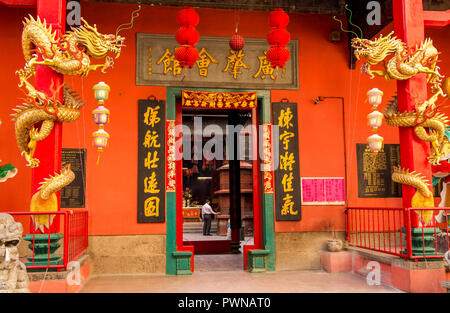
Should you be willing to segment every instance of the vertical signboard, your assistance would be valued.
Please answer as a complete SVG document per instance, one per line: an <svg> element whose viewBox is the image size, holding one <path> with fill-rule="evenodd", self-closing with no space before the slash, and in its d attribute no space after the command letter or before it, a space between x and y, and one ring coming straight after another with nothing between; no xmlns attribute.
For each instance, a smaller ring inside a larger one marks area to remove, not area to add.
<svg viewBox="0 0 450 313"><path fill-rule="evenodd" d="M357 144L356 148L357 150L358 187L358 196L361 198L374 198L397 197L401 197L401 185L392 181L391 177L394 166L400 166L400 146L397 144L385 144L383 150L377 153L373 153L368 149L367 144Z"/></svg>
<svg viewBox="0 0 450 313"><path fill-rule="evenodd" d="M165 101L153 99L149 100L138 100L138 204L137 219L138 223L156 223L165 221L165 145Z"/></svg>
<svg viewBox="0 0 450 313"><path fill-rule="evenodd" d="M300 182L299 159L298 119L297 110L297 103L281 102L272 104L273 120L274 126L278 126L278 140L274 140L275 144L278 142L278 155L274 155L275 163L279 166L274 169L275 179L275 195L276 217L276 221L296 221L301 220L301 197Z"/></svg>
<svg viewBox="0 0 450 313"><path fill-rule="evenodd" d="M68 185L61 189L60 204L60 208L85 208L85 196L86 174L86 149L73 149L63 148L61 156L61 164L70 163L70 168L75 175L75 179Z"/></svg>

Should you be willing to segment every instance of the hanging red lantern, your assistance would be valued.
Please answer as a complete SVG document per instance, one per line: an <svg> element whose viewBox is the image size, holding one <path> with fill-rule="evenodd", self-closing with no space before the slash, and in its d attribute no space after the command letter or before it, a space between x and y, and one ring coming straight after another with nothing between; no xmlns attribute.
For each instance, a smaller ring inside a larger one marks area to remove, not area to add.
<svg viewBox="0 0 450 313"><path fill-rule="evenodd" d="M199 38L199 34L197 30L192 26L186 27L187 26L182 26L176 31L175 36L177 42L181 45L194 45L198 42Z"/></svg>
<svg viewBox="0 0 450 313"><path fill-rule="evenodd" d="M175 57L179 62L181 67L183 67L187 66L191 69L194 65L199 56L197 49L192 46L188 45L183 45L181 46L176 48L175 51Z"/></svg>
<svg viewBox="0 0 450 313"><path fill-rule="evenodd" d="M241 36L237 34L234 34L231 38L229 42L229 45L231 49L235 51L239 51L243 49L245 42L244 38Z"/></svg>
<svg viewBox="0 0 450 313"><path fill-rule="evenodd" d="M289 17L287 13L282 9L280 8L275 8L269 15L269 26L272 28L286 28L289 23Z"/></svg>
<svg viewBox="0 0 450 313"><path fill-rule="evenodd" d="M268 51L266 55L267 59L271 64L272 67L277 69L281 67L282 68L284 68L285 64L289 58L290 56L290 52L286 47L282 46L272 46Z"/></svg>
<svg viewBox="0 0 450 313"><path fill-rule="evenodd" d="M182 68L187 67L192 68L197 60L199 56L197 49L193 46L199 41L199 34L195 27L199 22L199 17L196 11L191 7L187 7L180 10L177 15L177 21L180 27L176 32L175 35L176 40L181 46L175 49L175 58L179 63Z"/></svg>
<svg viewBox="0 0 450 313"><path fill-rule="evenodd" d="M194 27L198 25L199 21L199 16L195 10L191 7L185 7L178 12L177 17L177 21L180 26L192 26Z"/></svg>
<svg viewBox="0 0 450 313"><path fill-rule="evenodd" d="M273 29L269 32L267 36L267 40L270 45L275 45L284 46L288 44L290 40L290 33L284 28L276 28L278 29Z"/></svg>
<svg viewBox="0 0 450 313"><path fill-rule="evenodd" d="M290 53L286 46L290 40L290 34L285 28L289 22L289 17L286 12L282 9L274 9L269 15L269 24L272 29L267 35L267 40L271 47L268 51L266 55L267 60L268 60L273 68L284 68L285 64L290 57Z"/></svg>

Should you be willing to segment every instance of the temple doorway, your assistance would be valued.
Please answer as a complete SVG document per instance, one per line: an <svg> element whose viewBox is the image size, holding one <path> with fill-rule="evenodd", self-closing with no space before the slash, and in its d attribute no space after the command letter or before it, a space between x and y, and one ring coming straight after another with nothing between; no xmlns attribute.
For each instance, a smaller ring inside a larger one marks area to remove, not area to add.
<svg viewBox="0 0 450 313"><path fill-rule="evenodd" d="M244 267L243 258L244 245L254 245L253 208L253 168L251 155L252 151L252 121L251 110L219 110L182 108L183 140L183 197L182 201L183 227L183 246L194 246L194 262L196 271L219 271L240 270ZM215 213L209 227L202 215L202 207L207 201Z"/></svg>
<svg viewBox="0 0 450 313"><path fill-rule="evenodd" d="M178 258L190 255L190 272L199 271L216 271L247 270L249 263L249 255L256 249L262 249L262 222L261 201L263 196L261 170L258 150L259 124L258 98L256 92L216 92L189 90L183 90L181 99L175 96L175 108L176 142L183 142L176 145L176 185L182 187L176 190L176 245L177 251L172 253ZM210 235L203 234L202 208L208 198L215 214L211 224Z"/></svg>

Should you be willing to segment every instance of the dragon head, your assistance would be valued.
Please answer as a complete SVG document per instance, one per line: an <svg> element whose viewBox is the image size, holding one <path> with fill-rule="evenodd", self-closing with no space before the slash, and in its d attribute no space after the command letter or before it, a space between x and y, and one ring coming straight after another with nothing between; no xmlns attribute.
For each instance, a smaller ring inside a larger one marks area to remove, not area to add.
<svg viewBox="0 0 450 313"><path fill-rule="evenodd" d="M365 56L369 55L371 50L372 50L373 42L367 39L356 38L352 38L351 45L354 50L354 54L357 59L359 60L361 56Z"/></svg>
<svg viewBox="0 0 450 313"><path fill-rule="evenodd" d="M401 40L397 39L396 36L392 37L393 33L392 32L386 36L381 35L377 38L373 40L358 38L352 38L351 45L354 50L354 56L359 60L361 56L366 58L368 63L372 65L376 64L380 62L390 53L395 51L399 46L403 44Z"/></svg>
<svg viewBox="0 0 450 313"><path fill-rule="evenodd" d="M79 43L87 48L87 52L93 57L99 59L105 57L107 53L111 53L115 54L117 59L120 55L121 49L124 45L123 43L125 39L124 37L113 35L111 34L105 35L98 32L96 25L91 26L81 17L81 21L85 24L81 26L76 28L72 28L72 31L75 35Z"/></svg>

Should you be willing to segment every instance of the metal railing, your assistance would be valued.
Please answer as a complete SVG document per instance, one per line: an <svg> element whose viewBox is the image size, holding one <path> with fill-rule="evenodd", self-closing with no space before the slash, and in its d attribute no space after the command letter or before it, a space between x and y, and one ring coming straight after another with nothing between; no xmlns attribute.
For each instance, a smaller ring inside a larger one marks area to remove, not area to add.
<svg viewBox="0 0 450 313"><path fill-rule="evenodd" d="M28 238L24 243L29 247L20 249L21 255L21 261L23 261L28 269L56 269L59 271L67 269L67 265L72 261L77 259L86 252L88 244L88 209L65 209L55 212L1 212L12 215L16 222L21 222L24 230L23 236ZM56 247L54 242L58 242L58 237L50 237L57 234L42 234L29 231L32 224L32 216L51 215L56 216L54 222L60 223L62 238L59 240L63 243L56 243ZM43 258L42 253L43 248L47 256ZM51 261L54 257L58 260L55 262ZM39 253L40 257L36 258ZM58 221L56 217L60 217Z"/></svg>
<svg viewBox="0 0 450 313"><path fill-rule="evenodd" d="M450 249L449 236L449 232L450 208L346 208L346 238L350 246L362 248L403 257L405 260L410 259L418 260L423 259L443 258L445 252ZM426 226L422 222L416 227L412 227L412 218L422 220L427 214L433 221ZM441 223L436 222L435 215L439 215Z"/></svg>

